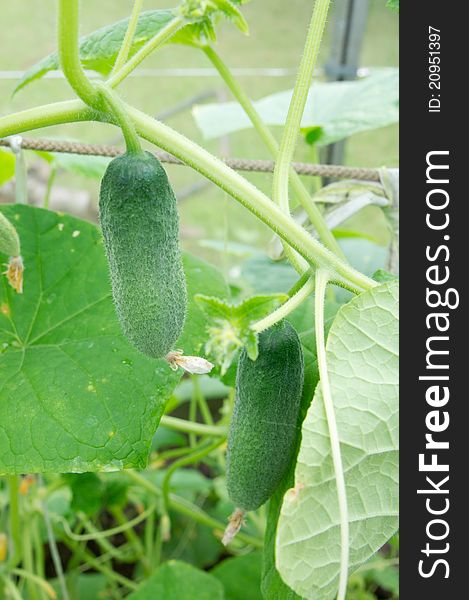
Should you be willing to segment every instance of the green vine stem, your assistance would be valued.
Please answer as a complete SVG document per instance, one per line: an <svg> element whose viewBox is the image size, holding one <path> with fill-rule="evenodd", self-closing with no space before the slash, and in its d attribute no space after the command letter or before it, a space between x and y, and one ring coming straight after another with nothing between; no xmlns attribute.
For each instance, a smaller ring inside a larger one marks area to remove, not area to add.
<svg viewBox="0 0 469 600"><path fill-rule="evenodd" d="M7 477L9 493L9 523L11 540L13 548L9 561L9 567L16 567L20 562L22 557L21 536L21 532L19 496L19 476L15 475Z"/></svg>
<svg viewBox="0 0 469 600"><path fill-rule="evenodd" d="M189 403L189 408L188 421L191 423L197 423L197 408L198 404L196 395L193 389ZM193 450L196 446L197 440L196 436L194 432L189 432L188 439L189 437L189 445Z"/></svg>
<svg viewBox="0 0 469 600"><path fill-rule="evenodd" d="M65 532L69 538L75 541L90 541L98 539L104 539L118 534L123 533L129 529L133 528L148 518L149 515L153 513L156 509L156 505L151 505L150 507L133 519L115 527L103 531L95 530L93 532L85 534L77 534L72 531L66 520L61 517L60 521L64 528ZM85 521L83 521L83 525L85 526Z"/></svg>
<svg viewBox="0 0 469 600"><path fill-rule="evenodd" d="M78 25L79 21L79 5L78 0L59 0L58 11L58 45L60 62L63 72L67 80L77 95L88 105L95 106L99 100L96 89L88 79L82 67L79 55L79 38L78 33L79 29Z"/></svg>
<svg viewBox="0 0 469 600"><path fill-rule="evenodd" d="M23 528L22 543L23 557L22 562L25 572L30 574L34 573L33 553L32 549L30 533L30 522L25 524ZM37 585L36 586L30 578L26 578L26 584L30 600L39 600L39 595Z"/></svg>
<svg viewBox="0 0 469 600"><path fill-rule="evenodd" d="M289 297L291 297L297 293L304 285L310 278L315 276L315 271L312 267L306 272L302 274L302 275L295 283L290 289L287 293Z"/></svg>
<svg viewBox="0 0 469 600"><path fill-rule="evenodd" d="M44 522L46 529L48 542L50 553L57 577L58 578L63 600L70 600L66 583L61 559L54 534L49 512L45 499L41 500L41 506ZM44 483L42 478L40 475L38 480L42 487L44 487Z"/></svg>
<svg viewBox="0 0 469 600"><path fill-rule="evenodd" d="M20 568L16 568L12 570L12 574L24 579L33 584L40 587L47 595L47 596L53 600L57 597L54 589L52 587L46 580L31 572ZM31 599L32 598L36 597L30 594L30 595ZM38 589L35 586L34 590L35 591Z"/></svg>
<svg viewBox="0 0 469 600"><path fill-rule="evenodd" d="M178 458L191 452L193 450L189 446L185 446L180 448L173 448L162 452L157 454L156 459L153 464L159 465L161 463L171 459Z"/></svg>
<svg viewBox="0 0 469 600"><path fill-rule="evenodd" d="M167 469L162 484L162 524L165 520L165 527L162 532L164 541L170 540L170 524L169 517L170 495L170 487L171 479L176 470L180 468L197 462L212 452L219 447L225 442L225 438L222 438L208 445L205 444L189 455L182 458L176 461Z"/></svg>
<svg viewBox="0 0 469 600"><path fill-rule="evenodd" d="M124 587L134 591L138 589L139 585L131 580L125 577L111 568L106 566L89 551L85 550L82 548L77 548L77 542L67 538L64 541L65 545L75 552L79 553L80 557L94 569L107 577L111 581L115 581Z"/></svg>
<svg viewBox="0 0 469 600"><path fill-rule="evenodd" d="M41 578L45 579L45 561L43 539L42 541L39 525L40 514L39 513L34 516L32 523L32 537L34 549L35 561L35 571Z"/></svg>
<svg viewBox="0 0 469 600"><path fill-rule="evenodd" d="M143 4L143 0L135 0L134 3L126 32L122 44L115 62L113 68L111 75L113 75L121 69L127 61L137 26L140 14Z"/></svg>
<svg viewBox="0 0 469 600"><path fill-rule="evenodd" d="M286 317L294 310L305 300L312 294L315 288L315 283L314 279L308 279L301 288L277 309L262 319L253 324L250 328L256 333L260 333Z"/></svg>
<svg viewBox="0 0 469 600"><path fill-rule="evenodd" d="M340 441L331 391L327 365L325 342L325 332L324 319L325 297L326 288L329 280L329 273L325 270L319 269L316 274L315 317L315 324L317 359L320 379L320 383L331 445L331 452L336 483L340 518L340 539L341 549L339 583L337 600L345 600L347 585L349 562L349 519L345 480L340 447Z"/></svg>
<svg viewBox="0 0 469 600"><path fill-rule="evenodd" d="M331 269L356 287L366 290L376 286L376 282L356 270L330 251L287 215L256 187L225 164L195 143L166 125L157 121L135 108L129 106L127 109L136 126L137 131L140 136L168 151L209 179L238 201L274 231L310 263Z"/></svg>
<svg viewBox="0 0 469 600"><path fill-rule="evenodd" d="M125 108L133 121L138 134L143 138L169 152L210 180L243 205L303 256L309 263L328 268L359 289L366 290L376 287L377 283L345 263L316 240L289 216L284 214L270 199L251 183L220 160L201 147L181 134L137 109L124 104ZM38 107L0 118L0 137L53 125L90 120L106 120L106 116L98 111L88 108L79 101L68 101Z"/></svg>
<svg viewBox="0 0 469 600"><path fill-rule="evenodd" d="M144 551L145 555L149 560L151 571L155 568L154 558L155 550L155 532L156 510L148 518L145 524L143 535Z"/></svg>
<svg viewBox="0 0 469 600"><path fill-rule="evenodd" d="M239 83L233 76L229 68L214 49L208 45L202 49L218 72L235 98L243 109L257 132L274 158L278 155L279 145L276 139L255 108L251 100ZM301 204L324 244L333 252L342 258L345 258L337 241L327 226L321 213L317 206L312 200L300 177L294 170L290 167L290 183Z"/></svg>
<svg viewBox="0 0 469 600"><path fill-rule="evenodd" d="M212 517L196 505L185 499L174 494L170 494L169 504L171 509L190 518L196 522L215 530L222 534L225 528L225 524ZM133 481L159 498L161 498L162 494L161 490L136 471L126 470L125 472ZM263 541L248 534L240 532L237 537L238 540L258 548L263 548Z"/></svg>
<svg viewBox="0 0 469 600"><path fill-rule="evenodd" d="M7 598L8 597L12 599L10 600L23 600L22 596L21 595L18 590L18 589L12 581L12 580L7 577L0 574L1 579L3 582L4 586L4 590L8 592Z"/></svg>
<svg viewBox="0 0 469 600"><path fill-rule="evenodd" d="M133 526L129 527L129 523L122 507L118 506L110 507L110 511L119 526L124 528L122 531L131 547L133 547L136 555L140 561L147 576L151 574L149 559L145 554L145 551L142 543ZM156 506L154 506L148 517L154 515L156 510ZM139 517L142 517L140 513Z"/></svg>
<svg viewBox="0 0 469 600"><path fill-rule="evenodd" d="M289 202L288 198L289 184L289 174L297 139L314 69L316 65L329 7L330 0L315 0L313 11L304 49L287 116L286 122L284 127L273 177L273 199L285 212L289 213Z"/></svg>
<svg viewBox="0 0 469 600"><path fill-rule="evenodd" d="M117 547L114 546L105 536L101 536L101 531L82 513L77 513L77 516L84 529L89 534L82 534L92 536L92 540L98 545L102 553L108 553L113 558L122 563L134 563L138 558L133 552L129 552L127 544ZM61 522L66 533L68 535L71 531L69 526L65 524L65 520L62 516L56 519Z"/></svg>
<svg viewBox="0 0 469 600"><path fill-rule="evenodd" d="M128 153L137 154L142 154L143 152L140 142L133 123L129 117L124 107L122 102L116 93L111 90L106 84L101 82L96 85L98 91L110 108L121 128L125 140L127 151Z"/></svg>
<svg viewBox="0 0 469 600"><path fill-rule="evenodd" d="M152 558L152 562L153 568L157 568L160 564L162 559L163 541L160 527L156 527L156 532L155 532Z"/></svg>
<svg viewBox="0 0 469 600"><path fill-rule="evenodd" d="M151 53L170 39L184 24L184 19L179 16L175 16L171 21L156 34L127 62L107 80L107 84L112 88L117 86Z"/></svg>
<svg viewBox="0 0 469 600"><path fill-rule="evenodd" d="M225 437L227 433L227 429L221 426L200 424L175 417L166 415L161 418L160 424L170 429L187 433L191 433L206 436Z"/></svg>
<svg viewBox="0 0 469 600"><path fill-rule="evenodd" d="M214 425L214 421L205 397L201 389L200 380L198 375L192 375L191 378L193 386L193 392L198 404L199 409L202 415L205 424L210 425Z"/></svg>

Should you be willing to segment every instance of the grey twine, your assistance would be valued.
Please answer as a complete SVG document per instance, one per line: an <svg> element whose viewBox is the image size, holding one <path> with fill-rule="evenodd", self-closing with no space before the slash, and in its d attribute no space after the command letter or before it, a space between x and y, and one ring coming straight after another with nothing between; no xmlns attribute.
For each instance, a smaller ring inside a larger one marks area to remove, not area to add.
<svg viewBox="0 0 469 600"><path fill-rule="evenodd" d="M97 145L49 139L38 139L22 138L21 147L28 150L111 157L117 156L125 152L122 148L106 145ZM380 181L379 170L375 169L334 165L313 164L293 162L292 167L299 175L314 176L335 179L349 179L373 181ZM254 160L234 158L222 159L228 166L237 171L256 172L274 172L275 161L263 160ZM161 162L180 165L185 163L165 151L156 151L155 154ZM0 139L0 146L10 146L10 139Z"/></svg>

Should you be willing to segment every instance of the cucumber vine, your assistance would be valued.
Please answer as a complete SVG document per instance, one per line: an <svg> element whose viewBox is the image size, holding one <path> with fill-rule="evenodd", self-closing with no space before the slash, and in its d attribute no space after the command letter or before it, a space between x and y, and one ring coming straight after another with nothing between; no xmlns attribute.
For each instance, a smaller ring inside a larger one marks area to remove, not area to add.
<svg viewBox="0 0 469 600"><path fill-rule="evenodd" d="M358 294L372 290L378 283L350 265L303 182L291 167L310 85L316 67L331 0L316 0L312 14L284 129L279 144L261 118L247 94L208 40L204 39L199 48L217 71L252 123L256 131L275 160L271 198L221 160L185 136L124 101L115 90L142 61L169 41L198 16L197 10L180 10L150 39L133 54L132 45L141 15L143 0L135 0L123 41L108 79L94 84L88 77L80 61L79 46L79 0L58 0L58 53L62 70L77 99L39 106L0 118L0 138L54 125L88 121L103 122L118 126L122 130L128 154L143 157L142 140L166 150L212 182L247 209L281 238L286 255L299 277L284 303L267 315L251 324L251 335L260 334L280 322L314 294L315 338L320 387L324 403L339 507L341 555L337 600L345 600L349 567L349 511L339 437L326 357L324 308L327 286L333 284ZM95 540L105 552L117 552L106 538L122 532L136 555L142 554L142 541L135 536L132 527L150 518L157 505L162 516L157 534L153 530L143 542L158 556L162 542L170 538L170 510L190 516L195 522L207 525L221 534L225 524L171 491L171 478L178 468L196 463L211 453L221 456L220 448L226 442L227 428L223 425L216 425L194 378L194 391L190 406L192 416L199 409L204 417L204 425L164 415L160 423L171 430L187 433L192 441L189 448L171 450L167 457L177 459L167 471L160 489L136 471L126 471L128 477L152 495L153 505L126 523L124 515L116 511L114 515L119 525L106 531L96 531L93 524L82 518L80 527L72 531L64 519L63 526L70 529L67 542L75 552L82 541ZM16 576L25 580L32 600L39 599L35 586L50 595L49 585L44 578L28 573L32 555L29 538L21 539L18 476L8 478L12 548L9 552L9 567ZM290 187L295 194L318 235L319 241L290 216ZM86 557L89 564L130 590L137 589L134 583L98 562L82 548L79 555ZM256 536L240 532L237 538L256 547L263 546ZM0 572L0 584L15 599L16 587ZM146 573L151 573L152 562L141 562ZM212 11L224 3L215 1L207 4ZM237 16L237 8L229 3L232 16ZM18 568L21 556L26 570ZM282 465L283 478L288 465Z"/></svg>

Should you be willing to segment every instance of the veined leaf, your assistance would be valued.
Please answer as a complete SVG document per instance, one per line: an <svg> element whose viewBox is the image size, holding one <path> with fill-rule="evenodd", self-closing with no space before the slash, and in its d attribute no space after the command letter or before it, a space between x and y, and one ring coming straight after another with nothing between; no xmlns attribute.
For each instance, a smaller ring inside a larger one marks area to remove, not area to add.
<svg viewBox="0 0 469 600"><path fill-rule="evenodd" d="M79 44L80 59L84 68L95 71L103 75L108 75L111 71L120 49L129 23L129 17L109 25L105 26L81 38ZM190 23L177 32L168 42L189 45L202 46L215 39L214 22L224 16L232 20L243 32L247 26L239 10L230 2L223 0L223 6L213 6L211 10L197 18L192 18ZM150 39L177 17L174 10L161 10L143 11L139 18L129 54L129 59ZM60 69L59 55L55 52L47 56L27 70L14 90L14 94L31 82L44 76L47 72ZM213 4L215 0L209 0Z"/></svg>
<svg viewBox="0 0 469 600"><path fill-rule="evenodd" d="M21 239L25 269L24 294L16 294L4 280L0 284L0 473L67 472L96 471L145 466L151 441L167 400L180 377L180 373L174 373L164 360L153 360L135 350L122 335L111 298L108 270L100 232L94 225L66 215L22 205L9 205L0 208L15 226ZM203 313L192 300L196 290L222 297L227 296L227 289L221 276L215 268L187 254L184 259L190 301L186 326L177 346L194 355L206 340L206 323ZM5 255L0 255L0 262L5 262Z"/></svg>
<svg viewBox="0 0 469 600"><path fill-rule="evenodd" d="M128 600L153 600L157 599L166 600L217 600L224 600L224 592L222 584L213 576L186 563L179 561L170 560L162 565L146 580L142 584L138 590L128 596Z"/></svg>
<svg viewBox="0 0 469 600"><path fill-rule="evenodd" d="M226 559L217 565L211 570L211 574L217 578L223 585L225 590L225 600L262 600L260 586L262 558L260 552L251 552L251 553Z"/></svg>
<svg viewBox="0 0 469 600"><path fill-rule="evenodd" d="M397 529L398 497L398 282L388 282L356 297L340 309L329 333L326 346L329 375L339 434L346 482L350 524L350 568L352 572L378 550ZM285 495L278 525L276 548L277 567L286 583L301 596L309 600L333 600L337 591L340 556L340 522L336 487L325 411L321 392L318 387L302 428L302 439L295 476L295 487Z"/></svg>
<svg viewBox="0 0 469 600"><path fill-rule="evenodd" d="M370 76L357 81L317 83L311 87L308 97L302 121L302 127L307 139L311 137L311 131L314 127L314 142L319 145L326 145L359 132L395 123L399 120L398 101L398 69L389 68L374 71ZM252 127L251 122L239 104L234 102L204 104L194 107L193 114L197 125L207 139L217 138L237 131ZM291 99L292 89L262 98L254 102L254 106L266 124L271 125L284 126Z"/></svg>

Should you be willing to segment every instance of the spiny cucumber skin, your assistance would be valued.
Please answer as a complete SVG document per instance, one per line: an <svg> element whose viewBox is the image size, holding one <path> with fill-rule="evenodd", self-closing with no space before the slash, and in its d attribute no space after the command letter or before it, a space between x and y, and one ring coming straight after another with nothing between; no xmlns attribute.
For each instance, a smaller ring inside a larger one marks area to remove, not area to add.
<svg viewBox="0 0 469 600"><path fill-rule="evenodd" d="M297 425L300 408L304 376L304 362L300 340L294 328L286 321L282 321L259 335L259 355L256 361L252 361L244 349L240 356L237 374L235 404L228 439L227 464L227 485L229 496L236 506L246 511L255 510L269 499L284 477L294 456L296 444Z"/></svg>
<svg viewBox="0 0 469 600"><path fill-rule="evenodd" d="M112 160L108 166L102 181L99 202L100 219L110 271L112 291L118 317L124 333L131 343L141 352L154 358L164 357L172 350L183 329L187 304L186 284L179 244L179 223L176 198L160 161L152 154L146 152L142 154L125 154Z"/></svg>

